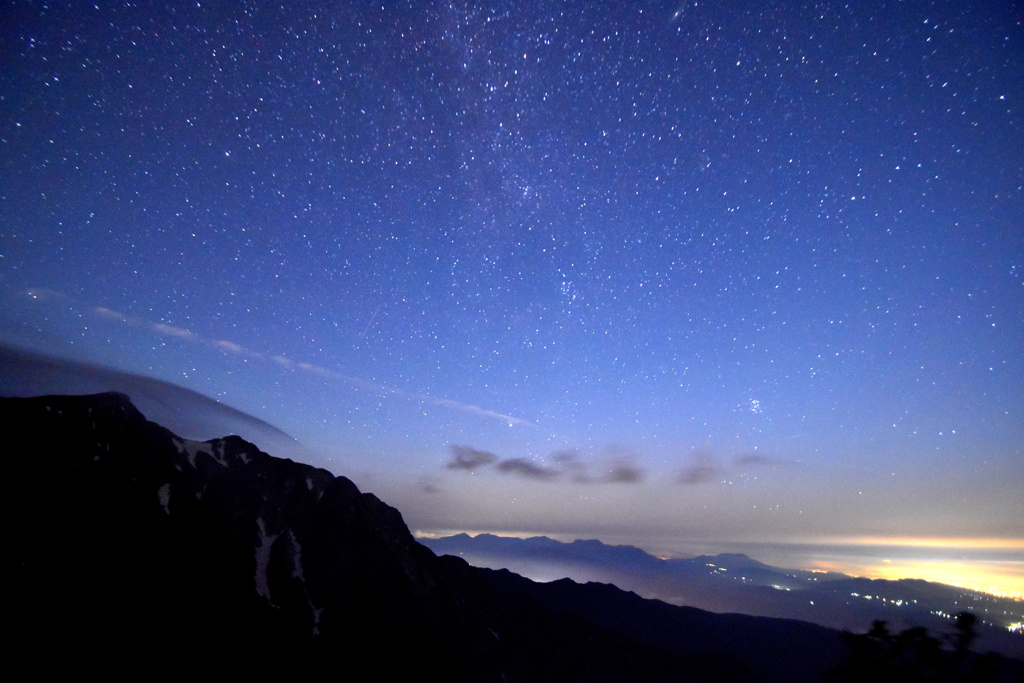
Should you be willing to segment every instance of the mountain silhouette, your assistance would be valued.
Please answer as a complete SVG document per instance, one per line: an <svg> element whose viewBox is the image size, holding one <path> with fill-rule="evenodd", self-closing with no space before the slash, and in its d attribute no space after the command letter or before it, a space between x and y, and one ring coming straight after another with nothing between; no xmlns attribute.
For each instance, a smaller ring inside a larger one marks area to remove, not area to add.
<svg viewBox="0 0 1024 683"><path fill-rule="evenodd" d="M736 552L679 559L659 559L633 546L607 545L595 540L578 540L566 544L546 537L516 538L482 534L472 537L464 533L448 537L419 539L436 552L461 557L477 567L506 568L528 577L548 581L566 577L579 581L604 581L646 597L716 611L801 620L855 632L867 630L875 620L883 620L896 628L926 627L940 632L946 628L949 616L969 608L984 616L978 627L978 648L1024 659L1024 637L1007 632L1006 625L1024 619L1021 602L924 580L872 580L844 575L773 567Z"/></svg>
<svg viewBox="0 0 1024 683"><path fill-rule="evenodd" d="M456 557L439 557L412 537L399 512L344 478L310 466L270 456L237 436L191 442L144 418L124 394L0 399L0 424L7 448L7 498L15 514L11 541L8 651L15 668L39 674L192 675L196 671L251 675L319 675L378 680L422 678L445 681L812 681L841 660L845 648L840 632L801 622L716 614L646 599L607 584L561 581L542 585L509 572L474 568Z"/></svg>
<svg viewBox="0 0 1024 683"><path fill-rule="evenodd" d="M114 392L130 395L134 404L149 417L182 436L203 439L233 433L258 442L265 448L273 449L276 454L296 458L309 458L309 452L289 434L259 418L195 391L169 382L97 364L47 355L0 343L0 397L27 397L51 394L79 394Z"/></svg>

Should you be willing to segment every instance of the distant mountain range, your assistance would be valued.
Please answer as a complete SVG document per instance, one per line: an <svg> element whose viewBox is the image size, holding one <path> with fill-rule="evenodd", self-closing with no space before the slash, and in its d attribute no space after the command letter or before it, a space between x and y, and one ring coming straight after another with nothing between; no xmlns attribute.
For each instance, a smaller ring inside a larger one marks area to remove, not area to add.
<svg viewBox="0 0 1024 683"><path fill-rule="evenodd" d="M545 537L521 538L461 534L444 538L419 540L437 553L460 556L474 566L507 569L539 581L567 577L580 582L595 581L606 582L648 598L720 612L803 620L829 627L857 632L867 630L874 620L884 620L899 630L921 625L937 632L947 627L951 616L968 609L979 616L979 647L1024 659L1024 636L1007 632L1008 624L1024 621L1024 602L921 580L872 580L839 574L774 568L742 554L725 554L684 559L660 559L632 546L610 546L593 539L564 543Z"/></svg>
<svg viewBox="0 0 1024 683"><path fill-rule="evenodd" d="M239 676L324 676L362 680L518 681L814 681L844 662L849 651L842 633L805 622L709 612L644 598L607 584L560 581L539 584L507 571L476 568L455 557L439 557L413 539L399 512L347 480L320 469L271 456L236 436L191 442L144 418L125 395L111 393L81 397L0 398L0 431L4 439L5 498L12 516L8 538L7 659L10 668L40 675L194 675L198 671ZM1024 672L1024 663L1003 660L1003 680L1017 680Z"/></svg>

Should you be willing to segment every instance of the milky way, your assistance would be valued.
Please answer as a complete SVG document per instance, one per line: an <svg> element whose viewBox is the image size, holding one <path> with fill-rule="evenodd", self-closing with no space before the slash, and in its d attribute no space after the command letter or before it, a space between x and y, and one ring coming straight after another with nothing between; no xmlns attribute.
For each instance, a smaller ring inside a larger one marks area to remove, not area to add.
<svg viewBox="0 0 1024 683"><path fill-rule="evenodd" d="M1024 29L1011 3L749 3L726 2L347 3L7 3L0 75L0 338L8 344L170 381L217 398L293 434L327 467L396 504L414 527L623 537L768 541L891 536L1024 538L1020 491L1024 489L1024 127L1021 116ZM462 453L485 453L474 467L452 467Z"/></svg>

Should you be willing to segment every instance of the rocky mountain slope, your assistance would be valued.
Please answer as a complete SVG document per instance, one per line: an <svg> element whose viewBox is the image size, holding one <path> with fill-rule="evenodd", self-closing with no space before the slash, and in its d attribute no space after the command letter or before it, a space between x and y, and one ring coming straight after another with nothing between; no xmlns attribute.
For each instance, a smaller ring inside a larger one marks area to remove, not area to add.
<svg viewBox="0 0 1024 683"><path fill-rule="evenodd" d="M378 680L412 676L455 681L601 681L814 680L842 658L840 633L801 622L715 614L644 599L609 585L560 582L540 585L506 571L479 570L454 557L438 557L413 539L399 513L342 476L268 455L236 436L201 442L187 441L143 417L123 394L0 399L0 427L5 438L6 493L13 513L8 621L14 628L7 646L15 665L36 672L66 674L90 671L138 675L218 670L235 674L324 674Z"/></svg>

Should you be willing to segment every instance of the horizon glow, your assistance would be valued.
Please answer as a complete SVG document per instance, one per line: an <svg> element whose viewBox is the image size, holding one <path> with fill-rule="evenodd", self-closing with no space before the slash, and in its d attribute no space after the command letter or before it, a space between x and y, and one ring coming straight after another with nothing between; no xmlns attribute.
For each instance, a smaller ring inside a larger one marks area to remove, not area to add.
<svg viewBox="0 0 1024 683"><path fill-rule="evenodd" d="M620 544L636 546L660 559L686 559L703 554L717 554L723 552L743 552L754 559L779 568L840 573L855 577L892 580L918 579L955 586L999 597L1024 600L1024 561L1018 553L1024 546L1022 539L874 539L840 539L794 543L746 544L741 542L706 544L698 542L690 546L705 549L694 553L666 552L662 541L661 552L654 552L640 542ZM475 536L482 534L521 539L545 536L568 543L578 539L564 535L524 532L443 529L415 532L416 537L438 538L460 534ZM921 556L921 548L949 551L966 551L966 555L958 557ZM994 559L991 554L980 554L980 550L999 551L1007 556ZM979 556L972 558L966 556L972 553ZM880 550L889 553L882 557Z"/></svg>

